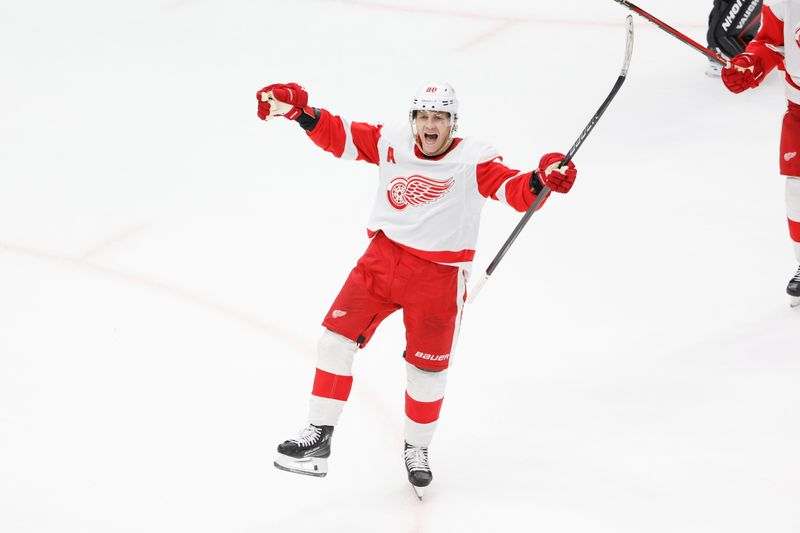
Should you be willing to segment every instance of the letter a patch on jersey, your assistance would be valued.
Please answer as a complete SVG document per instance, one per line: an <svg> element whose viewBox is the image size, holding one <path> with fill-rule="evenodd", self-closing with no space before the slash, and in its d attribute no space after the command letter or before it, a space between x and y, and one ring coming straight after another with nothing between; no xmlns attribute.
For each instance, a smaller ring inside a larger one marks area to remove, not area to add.
<svg viewBox="0 0 800 533"><path fill-rule="evenodd" d="M386 162L389 163L396 164L396 162L394 156L394 151L392 146L388 147L386 158Z"/></svg>

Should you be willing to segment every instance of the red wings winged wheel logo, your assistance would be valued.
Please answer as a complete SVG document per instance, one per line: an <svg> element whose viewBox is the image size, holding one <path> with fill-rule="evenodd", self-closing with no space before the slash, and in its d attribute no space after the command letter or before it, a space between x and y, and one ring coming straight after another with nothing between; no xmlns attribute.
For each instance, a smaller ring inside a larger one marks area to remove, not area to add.
<svg viewBox="0 0 800 533"><path fill-rule="evenodd" d="M402 210L409 206L415 207L431 203L437 201L450 191L454 183L454 179L451 177L444 181L437 180L419 175L412 175L407 178L403 177L394 178L389 184L387 188L387 193L388 199L391 205L398 210Z"/></svg>

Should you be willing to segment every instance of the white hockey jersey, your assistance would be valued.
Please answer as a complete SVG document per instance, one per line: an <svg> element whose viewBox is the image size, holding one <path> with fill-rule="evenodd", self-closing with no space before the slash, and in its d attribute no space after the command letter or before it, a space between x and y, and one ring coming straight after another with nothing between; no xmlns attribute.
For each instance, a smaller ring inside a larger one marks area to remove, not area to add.
<svg viewBox="0 0 800 533"><path fill-rule="evenodd" d="M506 167L496 150L484 142L469 138L456 138L448 151L438 157L426 157L415 145L408 124L390 127L348 121L321 109L318 124L307 134L317 145L339 158L365 161L379 166L379 178L374 204L367 226L370 237L380 231L393 241L418 257L439 263L459 266L468 270L473 259L478 235L480 214L487 198L504 202L519 211L525 211L536 199L529 186L532 171L522 172Z"/></svg>

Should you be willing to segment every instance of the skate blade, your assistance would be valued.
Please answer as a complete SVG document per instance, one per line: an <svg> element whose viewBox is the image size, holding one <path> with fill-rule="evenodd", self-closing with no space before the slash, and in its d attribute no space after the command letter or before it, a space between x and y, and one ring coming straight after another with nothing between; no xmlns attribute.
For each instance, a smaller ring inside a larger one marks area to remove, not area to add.
<svg viewBox="0 0 800 533"><path fill-rule="evenodd" d="M299 459L287 456L282 454L278 454L275 459L274 466L280 470L298 474L316 477L325 477L328 471L327 458L311 458Z"/></svg>
<svg viewBox="0 0 800 533"><path fill-rule="evenodd" d="M423 500L424 488L425 487L419 487L412 485L411 485L418 499L421 501Z"/></svg>
<svg viewBox="0 0 800 533"><path fill-rule="evenodd" d="M720 78L721 74L722 66L715 63L711 63L707 68L704 74L708 77L716 78Z"/></svg>
<svg viewBox="0 0 800 533"><path fill-rule="evenodd" d="M800 297L790 297L790 306L791 308L795 308L800 307Z"/></svg>

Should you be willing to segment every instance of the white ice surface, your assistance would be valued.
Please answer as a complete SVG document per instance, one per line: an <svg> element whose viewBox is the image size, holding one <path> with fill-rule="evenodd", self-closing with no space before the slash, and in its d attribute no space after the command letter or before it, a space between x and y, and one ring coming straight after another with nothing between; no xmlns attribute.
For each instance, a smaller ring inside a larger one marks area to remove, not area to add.
<svg viewBox="0 0 800 533"><path fill-rule="evenodd" d="M575 159L581 172L574 190L537 213L466 315L431 458L436 478L420 504L407 485L401 461L404 381L402 317L393 315L357 359L355 388L335 437L330 474L323 480L287 474L272 468L274 446L303 427L321 319L362 249L376 171L370 165L337 161L312 145L294 123L257 120L255 92L267 83L297 81L307 86L313 102L358 121L402 120L412 91L427 79L447 79L461 98L461 133L490 139L513 166L528 170L546 151L567 151L615 81L623 57L625 9L610 0L559 2L406 0L274 1L151 0L119 2L10 2L0 3L0 530L4 533L346 532L429 533L513 531L647 533L794 533L800 530L800 312L790 310L783 288L796 266L788 240L776 151L784 96L776 74L759 90L735 96L704 74L705 58L639 18L629 80ZM640 2L644 7L702 42L710 1ZM520 215L492 202L484 211L476 273L486 267Z"/></svg>

